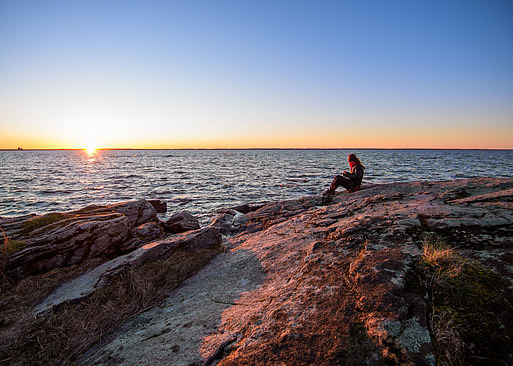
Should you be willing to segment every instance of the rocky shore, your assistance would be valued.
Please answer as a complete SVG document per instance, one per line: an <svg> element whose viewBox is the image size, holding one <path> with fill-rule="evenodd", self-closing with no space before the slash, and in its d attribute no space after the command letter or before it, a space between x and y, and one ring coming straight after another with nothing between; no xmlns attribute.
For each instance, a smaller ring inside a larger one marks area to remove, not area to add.
<svg viewBox="0 0 513 366"><path fill-rule="evenodd" d="M141 200L106 206L90 206L78 211L14 218L0 218L0 226L5 233L0 300L0 362L7 364L152 365L444 365L513 365L513 179L479 178L441 182L414 182L364 186L358 193L336 193L327 204L319 197L246 205L222 210L203 228L188 212L178 212L162 223L156 214L166 209L164 202Z"/></svg>

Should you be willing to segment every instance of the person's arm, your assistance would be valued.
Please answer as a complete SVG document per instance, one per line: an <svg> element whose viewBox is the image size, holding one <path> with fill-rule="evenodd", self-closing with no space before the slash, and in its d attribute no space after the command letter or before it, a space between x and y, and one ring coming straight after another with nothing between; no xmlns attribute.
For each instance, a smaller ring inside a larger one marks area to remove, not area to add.
<svg viewBox="0 0 513 366"><path fill-rule="evenodd" d="M364 172L364 168L360 165L358 165L356 171L356 177L360 182L363 178Z"/></svg>
<svg viewBox="0 0 513 366"><path fill-rule="evenodd" d="M363 178L364 171L361 165L357 165L354 169L354 173L347 172L346 171L344 175L352 180L357 180L361 181Z"/></svg>

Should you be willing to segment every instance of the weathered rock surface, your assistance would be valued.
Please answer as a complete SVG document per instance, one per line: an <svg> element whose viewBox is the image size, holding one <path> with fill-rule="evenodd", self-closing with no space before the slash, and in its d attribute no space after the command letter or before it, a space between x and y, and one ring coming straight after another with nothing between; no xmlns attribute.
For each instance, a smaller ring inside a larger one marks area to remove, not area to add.
<svg viewBox="0 0 513 366"><path fill-rule="evenodd" d="M513 179L480 178L447 182L418 182L369 186L353 194L336 194L329 206L320 206L320 198L310 197L299 200L271 203L248 213L245 220L239 220L239 235L225 239L227 250L171 295L163 304L136 317L88 352L81 361L85 364L161 365L247 365L291 364L296 365L373 365L396 364L433 365L444 355L438 350L443 340L433 327L433 291L418 279L425 232L436 235L464 255L466 261L474 260L483 266L479 273L500 274L494 286L500 293L500 306L488 311L493 313L485 336L496 341L485 347L463 340L462 360L474 364L490 361L512 365L513 333L513 253ZM451 328L450 320L442 336L465 331ZM233 225L234 214L229 212L226 221ZM486 295L486 288L480 288L480 294Z"/></svg>
<svg viewBox="0 0 513 366"><path fill-rule="evenodd" d="M135 229L135 234L137 238L144 242L150 241L154 239L162 237L164 234L163 226L157 222L149 222L138 226Z"/></svg>
<svg viewBox="0 0 513 366"><path fill-rule="evenodd" d="M180 233L192 230L200 229L199 221L191 214L187 211L182 211L172 215L164 224L164 230L169 233Z"/></svg>
<svg viewBox="0 0 513 366"><path fill-rule="evenodd" d="M85 354L78 363L84 365L122 364L129 365L192 365L209 358L214 361L216 349L208 349L202 358L198 353L202 340L217 329L222 317L223 311L237 303L241 293L252 291L261 285L265 274L260 264L251 251L240 250L229 254L220 254L210 262L208 266L186 282L170 296L168 300L151 310L144 313L123 325L113 337L109 337L106 342L95 347ZM231 341L232 334L228 332L226 340Z"/></svg>
<svg viewBox="0 0 513 366"><path fill-rule="evenodd" d="M177 248L192 252L196 252L203 249L215 248L221 244L221 234L215 229L210 227L182 234L171 236L163 240L150 243L143 246L135 250L128 254L120 256L101 265L69 282L65 283L58 288L34 308L33 313L37 315L65 302L78 300L86 297L110 283L112 278L126 268L139 266L149 261L162 260L166 260Z"/></svg>
<svg viewBox="0 0 513 366"><path fill-rule="evenodd" d="M53 268L60 267L83 262L88 259L100 256L113 256L125 253L136 248L145 242L158 238L162 234L162 230L158 228L156 212L153 206L145 200L138 200L104 206L90 206L81 210L63 213L52 213L40 216L35 215L12 219L0 219L0 225L10 238L10 246L5 271L7 275L16 278L22 278L28 275L47 271Z"/></svg>

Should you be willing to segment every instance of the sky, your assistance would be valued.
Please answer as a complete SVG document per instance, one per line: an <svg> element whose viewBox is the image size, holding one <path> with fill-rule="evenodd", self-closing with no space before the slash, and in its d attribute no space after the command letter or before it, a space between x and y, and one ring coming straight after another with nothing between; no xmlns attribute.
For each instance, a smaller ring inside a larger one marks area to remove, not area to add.
<svg viewBox="0 0 513 366"><path fill-rule="evenodd" d="M496 148L513 149L513 0L417 0L303 1L299 0L187 1L104 1L0 0L0 149L22 148L82 148L88 146L107 148Z"/></svg>

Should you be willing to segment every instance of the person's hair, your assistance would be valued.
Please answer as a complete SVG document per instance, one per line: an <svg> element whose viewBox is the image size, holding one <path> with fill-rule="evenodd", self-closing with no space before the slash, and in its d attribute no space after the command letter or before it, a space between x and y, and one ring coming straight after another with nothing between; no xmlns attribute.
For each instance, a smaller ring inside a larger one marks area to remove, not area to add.
<svg viewBox="0 0 513 366"><path fill-rule="evenodd" d="M348 158L348 161L354 161L359 165L361 165L365 170L365 168L358 158L355 154L351 153Z"/></svg>

